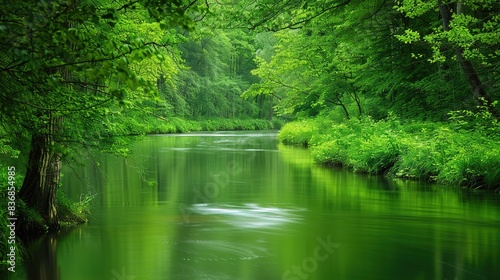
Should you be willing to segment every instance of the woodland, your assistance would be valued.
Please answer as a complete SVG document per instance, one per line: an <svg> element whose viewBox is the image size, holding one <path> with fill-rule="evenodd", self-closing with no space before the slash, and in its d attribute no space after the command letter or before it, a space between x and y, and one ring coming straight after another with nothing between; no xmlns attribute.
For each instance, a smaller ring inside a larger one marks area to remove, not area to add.
<svg viewBox="0 0 500 280"><path fill-rule="evenodd" d="M131 135L209 130L256 129L278 129L286 122L279 136L283 143L309 146L316 161L323 164L348 167L356 171L428 180L453 185L497 190L500 186L500 132L498 100L500 96L500 3L496 0L465 0L453 1L431 0L328 0L314 1L292 0L172 0L41 0L21 1L3 0L0 14L0 152L2 156L1 193L7 193L8 161L13 158L24 159L26 168L19 166L15 183L20 211L24 211L21 228L33 232L59 229L66 212L82 207L57 197L62 164L77 161L91 150L127 155ZM6 214L1 212L0 223L6 224ZM0 212L8 208L2 204Z"/></svg>

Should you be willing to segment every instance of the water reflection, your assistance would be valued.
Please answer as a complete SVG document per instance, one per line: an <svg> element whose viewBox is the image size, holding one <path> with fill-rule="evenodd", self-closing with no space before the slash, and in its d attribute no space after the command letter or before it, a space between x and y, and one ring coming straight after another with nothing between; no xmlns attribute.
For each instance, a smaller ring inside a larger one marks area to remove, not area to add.
<svg viewBox="0 0 500 280"><path fill-rule="evenodd" d="M37 261L14 275L12 279L36 279L34 275L45 275L43 279L77 280L82 279L117 279L117 273L131 275L138 279L153 280L176 279L244 279L326 279L415 280L428 279L445 280L496 279L500 271L498 264L500 257L500 197L482 192L473 192L422 183L371 176L316 166L312 162L308 150L278 145L274 133L218 133L146 137L135 146L133 155L127 159L98 155L93 158L100 163L98 170L93 164L76 169L78 176L66 169L63 181L64 191L76 201L91 185L93 192L99 193L91 222L73 231L63 238L48 236L32 248ZM340 245L326 258L316 253L319 238ZM82 178L86 183L78 185Z"/></svg>
<svg viewBox="0 0 500 280"><path fill-rule="evenodd" d="M55 233L49 233L30 245L30 249L33 254L30 258L27 263L28 268L27 271L27 279L32 280L61 280L60 268L58 263L57 252L57 248L58 240L61 236Z"/></svg>
<svg viewBox="0 0 500 280"><path fill-rule="evenodd" d="M272 207L263 207L256 204L245 204L241 206L223 204L219 205L215 204L195 204L188 209L193 213L205 216L217 217L219 221L230 225L236 228L255 228L253 229L264 228L270 230L281 226L287 223L298 223L303 219L300 214L301 210L288 209Z"/></svg>

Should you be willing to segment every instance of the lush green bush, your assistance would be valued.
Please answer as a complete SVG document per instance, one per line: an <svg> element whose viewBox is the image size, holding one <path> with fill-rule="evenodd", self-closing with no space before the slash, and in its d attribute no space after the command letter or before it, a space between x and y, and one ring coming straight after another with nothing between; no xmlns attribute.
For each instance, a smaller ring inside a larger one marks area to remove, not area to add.
<svg viewBox="0 0 500 280"><path fill-rule="evenodd" d="M283 127L278 135L278 138L282 143L292 145L299 145L308 146L311 139L317 132L316 123L310 120L311 121L304 121L288 123L285 125Z"/></svg>
<svg viewBox="0 0 500 280"><path fill-rule="evenodd" d="M357 119L336 123L324 118L290 123L284 126L279 135L280 141L285 144L295 144L310 145L313 158L316 162L323 164L348 167L356 171L378 174L389 174L393 176L434 181L445 184L466 186L476 188L500 188L500 140L496 134L492 137L492 131L497 128L495 121L488 123L488 127L474 125L474 129L467 129L455 122L440 123L422 122L414 121L405 123L394 117L388 119L381 121L374 121L369 118Z"/></svg>
<svg viewBox="0 0 500 280"><path fill-rule="evenodd" d="M395 122L376 122L369 118L363 119L354 119L348 122L326 125L320 124L323 128L320 135L314 135L311 141L312 147L312 154L316 162L350 167L356 171L374 173L382 173L388 171L395 163L400 154L401 144L399 141L399 135L404 134L396 128L400 125Z"/></svg>
<svg viewBox="0 0 500 280"><path fill-rule="evenodd" d="M483 138L477 135L470 133L468 138L454 140L451 147L456 147L453 149L449 149L447 155L447 160L438 174L436 178L438 182L440 182L457 185L465 185L474 188L479 188L488 187L486 188L500 187L500 141L495 141Z"/></svg>
<svg viewBox="0 0 500 280"><path fill-rule="evenodd" d="M90 209L96 195L97 194L89 194L81 195L80 200L81 201L75 202L66 197L66 196L60 189L57 194L57 207L60 223L63 226L72 226L83 223L87 222L90 215Z"/></svg>
<svg viewBox="0 0 500 280"><path fill-rule="evenodd" d="M342 145L341 141L335 140L331 140L322 143L316 146L312 151L312 155L315 161L322 164L336 166L341 166L345 165L348 161L348 155L347 150L344 145Z"/></svg>

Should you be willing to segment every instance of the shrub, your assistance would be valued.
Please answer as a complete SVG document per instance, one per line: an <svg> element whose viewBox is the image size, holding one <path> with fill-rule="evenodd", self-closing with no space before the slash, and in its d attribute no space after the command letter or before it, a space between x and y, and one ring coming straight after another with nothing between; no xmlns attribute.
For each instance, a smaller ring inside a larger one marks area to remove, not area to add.
<svg viewBox="0 0 500 280"><path fill-rule="evenodd" d="M423 179L458 186L466 186L474 188L500 188L500 141L497 135L491 137L491 131L497 128L478 129L476 124L472 130L466 130L462 127L457 128L457 124L423 122L413 121L405 124L393 116L388 119L376 122L369 118L355 119L339 123L333 123L323 118L312 120L289 123L280 131L279 140L285 144L298 144L311 146L313 159L318 163L327 165L344 166L360 172L377 173L385 173L404 178Z"/></svg>
<svg viewBox="0 0 500 280"><path fill-rule="evenodd" d="M350 165L354 170L372 173L383 173L388 171L395 164L398 159L400 152L399 146L396 141L386 134L379 135L371 134L368 139L360 142L359 145L351 145L348 150Z"/></svg>
<svg viewBox="0 0 500 280"><path fill-rule="evenodd" d="M340 142L336 140L332 140L320 144L312 149L312 155L315 162L327 165L336 166L344 166L348 161L347 149L338 143Z"/></svg>
<svg viewBox="0 0 500 280"><path fill-rule="evenodd" d="M58 213L61 225L66 226L72 226L78 224L84 223L88 221L88 217L90 214L90 208L93 203L96 194L91 195L91 194L82 195L79 202L74 202L67 198L63 192L60 189L57 194L57 203Z"/></svg>
<svg viewBox="0 0 500 280"><path fill-rule="evenodd" d="M473 188L500 188L500 147L498 142L484 139L471 139L460 150L455 149L456 153L446 163L437 177L438 181L446 184L461 185Z"/></svg>
<svg viewBox="0 0 500 280"><path fill-rule="evenodd" d="M282 128L278 135L278 138L282 143L292 145L297 145L308 146L312 137L316 132L315 124L310 121L301 121L297 122L288 123Z"/></svg>

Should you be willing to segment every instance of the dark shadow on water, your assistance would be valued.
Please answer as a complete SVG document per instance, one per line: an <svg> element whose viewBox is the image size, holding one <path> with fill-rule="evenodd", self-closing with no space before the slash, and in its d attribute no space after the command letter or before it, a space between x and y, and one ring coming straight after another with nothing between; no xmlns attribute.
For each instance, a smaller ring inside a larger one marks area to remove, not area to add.
<svg viewBox="0 0 500 280"><path fill-rule="evenodd" d="M28 280L61 280L61 275L57 257L57 246L61 239L68 235L72 230L62 230L55 233L48 233L35 239L25 240L30 253L29 258L24 264Z"/></svg>

